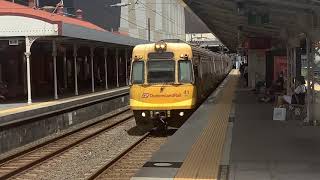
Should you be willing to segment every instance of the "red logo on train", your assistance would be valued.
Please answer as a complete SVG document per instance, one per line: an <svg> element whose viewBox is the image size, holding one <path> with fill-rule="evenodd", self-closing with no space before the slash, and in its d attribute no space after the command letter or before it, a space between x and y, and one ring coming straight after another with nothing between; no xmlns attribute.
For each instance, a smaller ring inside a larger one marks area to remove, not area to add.
<svg viewBox="0 0 320 180"><path fill-rule="evenodd" d="M148 93L143 93L142 96L142 98L147 98L151 95Z"/></svg>

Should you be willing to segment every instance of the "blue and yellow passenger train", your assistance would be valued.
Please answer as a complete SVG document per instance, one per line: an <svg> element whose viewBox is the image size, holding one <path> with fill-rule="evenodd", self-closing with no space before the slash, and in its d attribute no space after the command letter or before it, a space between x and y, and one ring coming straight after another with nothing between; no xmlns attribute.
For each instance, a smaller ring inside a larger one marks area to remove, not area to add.
<svg viewBox="0 0 320 180"><path fill-rule="evenodd" d="M182 124L181 117L186 116L202 101L225 76L230 70L232 66L230 58L226 55L212 52L203 48L192 46L186 43L165 40L155 43L138 45L133 49L130 80L130 106L133 111L136 120L137 126L142 126L153 127L155 120L165 122L170 126L174 127L178 127Z"/></svg>

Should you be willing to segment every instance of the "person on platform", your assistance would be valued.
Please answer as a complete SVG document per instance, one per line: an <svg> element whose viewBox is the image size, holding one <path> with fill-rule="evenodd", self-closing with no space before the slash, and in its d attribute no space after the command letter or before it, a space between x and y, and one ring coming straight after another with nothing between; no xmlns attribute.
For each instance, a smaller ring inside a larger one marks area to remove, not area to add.
<svg viewBox="0 0 320 180"><path fill-rule="evenodd" d="M277 107L280 107L284 105L285 104L295 104L304 105L305 103L305 97L306 91L305 80L303 76L301 76L296 78L296 87L292 96L288 95L280 96L278 99L277 103Z"/></svg>
<svg viewBox="0 0 320 180"><path fill-rule="evenodd" d="M283 72L280 72L277 79L271 86L271 87L266 90L266 95L260 99L261 101L266 102L274 101L275 99L275 94L280 93L280 94L283 93L284 89L284 81Z"/></svg>
<svg viewBox="0 0 320 180"><path fill-rule="evenodd" d="M247 87L248 85L248 65L246 62L244 65L243 72L243 76L245 80L246 84Z"/></svg>

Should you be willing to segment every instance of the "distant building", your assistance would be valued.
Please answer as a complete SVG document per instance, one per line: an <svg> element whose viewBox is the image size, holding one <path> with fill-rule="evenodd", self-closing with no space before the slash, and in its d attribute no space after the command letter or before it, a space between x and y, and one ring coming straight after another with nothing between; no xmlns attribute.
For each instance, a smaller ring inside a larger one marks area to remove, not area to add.
<svg viewBox="0 0 320 180"><path fill-rule="evenodd" d="M118 31L119 33L142 39L148 39L148 18L150 18L150 37L151 41L156 41L162 39L180 39L185 40L185 3L181 0L167 0L165 1L159 0L88 0L63 0L65 14L70 16L75 15L76 10L81 9L83 12L83 18L109 31ZM61 0L33 0L37 3L38 1L40 8L46 6L56 6ZM20 0L16 3L27 5L29 0ZM111 5L116 5L118 4L121 6L115 6L111 7Z"/></svg>
<svg viewBox="0 0 320 180"><path fill-rule="evenodd" d="M212 33L209 29L186 5L182 0L102 0L63 0L64 8L63 10L66 16L75 16L77 10L81 9L83 13L83 19L91 22L107 30L116 32L133 37L148 40L148 18L150 18L150 41L156 41L162 39L177 39L186 40L186 34L195 33ZM54 7L62 0L15 0L16 3L27 5L29 1L34 1L41 8L50 6Z"/></svg>
<svg viewBox="0 0 320 180"><path fill-rule="evenodd" d="M182 0L168 0L164 1L160 0L128 0L127 3L131 3L131 5L122 7L121 12L121 18L119 32L127 33L131 36L138 38L144 39L148 39L148 17L150 20L150 37L151 41L156 41L162 39L178 39L185 40L185 6L186 6Z"/></svg>

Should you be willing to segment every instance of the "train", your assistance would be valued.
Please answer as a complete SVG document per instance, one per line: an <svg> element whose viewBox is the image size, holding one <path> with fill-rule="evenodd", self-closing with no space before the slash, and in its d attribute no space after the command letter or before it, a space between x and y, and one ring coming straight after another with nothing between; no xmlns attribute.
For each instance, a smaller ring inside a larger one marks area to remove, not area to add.
<svg viewBox="0 0 320 180"><path fill-rule="evenodd" d="M130 74L130 107L133 112L138 127L153 128L159 123L167 126L179 128L183 123L183 117L188 117L192 112L213 90L218 84L229 72L232 68L231 58L226 54L213 52L206 49L191 45L184 42L172 40L162 40L158 42L146 44L141 44L134 47L132 55Z"/></svg>

